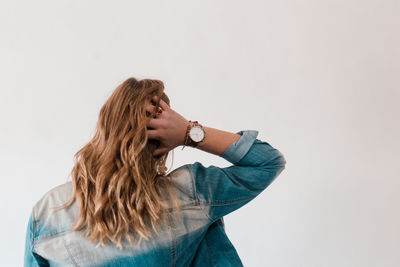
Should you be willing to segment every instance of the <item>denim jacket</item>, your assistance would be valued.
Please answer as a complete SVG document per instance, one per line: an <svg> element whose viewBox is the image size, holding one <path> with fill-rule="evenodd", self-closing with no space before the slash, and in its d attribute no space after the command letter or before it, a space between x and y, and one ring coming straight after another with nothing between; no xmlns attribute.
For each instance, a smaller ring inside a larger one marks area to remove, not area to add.
<svg viewBox="0 0 400 267"><path fill-rule="evenodd" d="M65 203L71 196L73 188L72 182L68 182L52 189L43 196L34 206L30 215L26 234L25 255L24 262L25 266L157 266L165 267L170 266L243 266L237 252L225 232L223 217L247 204L264 190L281 172L285 167L286 162L283 154L268 143L257 139L258 130L244 130L236 133L241 135L240 139L230 145L221 156L233 165L223 168L212 165L205 167L199 162L184 165L173 170L168 175L172 176L182 209L182 214L179 220L174 214L174 209L170 211L159 235L141 242L140 246L131 246L125 245L122 250L111 244L97 247L86 238L81 235L80 231L68 232L79 213L79 209L76 203L66 209L53 213L52 208Z"/></svg>

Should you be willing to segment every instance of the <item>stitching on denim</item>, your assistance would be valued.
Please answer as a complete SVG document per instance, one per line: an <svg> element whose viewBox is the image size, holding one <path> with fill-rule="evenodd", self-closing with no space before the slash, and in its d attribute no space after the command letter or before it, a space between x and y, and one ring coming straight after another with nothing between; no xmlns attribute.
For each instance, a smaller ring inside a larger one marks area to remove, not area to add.
<svg viewBox="0 0 400 267"><path fill-rule="evenodd" d="M200 201L196 192L196 189L195 189L194 190L194 195L199 207L200 207L203 212L205 215L209 220L209 221L213 221L203 207L204 201ZM189 165L186 165L190 175L192 184L194 188L196 187L195 186L194 176L192 168L189 168Z"/></svg>
<svg viewBox="0 0 400 267"><path fill-rule="evenodd" d="M33 234L33 238L36 238L36 221L34 211L34 209L32 209L32 229L33 233L31 234Z"/></svg>
<svg viewBox="0 0 400 267"><path fill-rule="evenodd" d="M181 210L187 210L194 209L198 209L198 205L195 205L195 202L192 201L192 202L180 206ZM178 210L178 209L174 207L170 207L165 209L166 212L171 212L177 210Z"/></svg>
<svg viewBox="0 0 400 267"><path fill-rule="evenodd" d="M185 166L189 173L190 177L191 188L192 192L191 191L192 195L193 199L194 199L194 203L195 205L199 205L199 201L200 202L198 197L197 194L196 190L195 185L193 174L191 168L189 168L189 165L185 165Z"/></svg>
<svg viewBox="0 0 400 267"><path fill-rule="evenodd" d="M189 186L190 194L190 198L192 202L190 203L193 205L197 205L197 200L195 195L194 184L193 186L193 181L190 179L191 186ZM186 168L186 165L183 166Z"/></svg>
<svg viewBox="0 0 400 267"><path fill-rule="evenodd" d="M51 237L53 237L57 236L62 235L68 232L70 230L66 230L64 231L56 232L45 235L38 236L36 243L36 244L40 244L43 240L44 239Z"/></svg>
<svg viewBox="0 0 400 267"><path fill-rule="evenodd" d="M69 248L67 244L66 243L65 239L63 239L63 244L65 247L69 256L70 256L70 258L74 266L79 267L79 266L76 261Z"/></svg>
<svg viewBox="0 0 400 267"><path fill-rule="evenodd" d="M219 201L214 201L210 203L204 202L203 204L206 206L223 206L231 204L234 204L248 200L253 198L253 196L252 196L244 198L238 199L237 199L230 201L223 201L217 202Z"/></svg>
<svg viewBox="0 0 400 267"><path fill-rule="evenodd" d="M33 252L35 249L37 241L37 235L36 237L37 231L37 222L36 218L35 220L34 209L32 209L32 238L31 251Z"/></svg>
<svg viewBox="0 0 400 267"><path fill-rule="evenodd" d="M194 181L190 181L192 182L192 186L188 188L189 190L189 197L190 203L182 205L181 204L181 208L196 206L198 206L199 202L195 193L193 182ZM171 173L179 171L177 170L184 171L182 170L189 168L186 166L190 164L186 164L177 168L172 172ZM175 210L175 208L167 208L166 211L170 211Z"/></svg>
<svg viewBox="0 0 400 267"><path fill-rule="evenodd" d="M171 233L172 249L172 267L175 267L176 265L176 239L175 234L173 230L172 224L169 213L167 216L169 226L170 226Z"/></svg>

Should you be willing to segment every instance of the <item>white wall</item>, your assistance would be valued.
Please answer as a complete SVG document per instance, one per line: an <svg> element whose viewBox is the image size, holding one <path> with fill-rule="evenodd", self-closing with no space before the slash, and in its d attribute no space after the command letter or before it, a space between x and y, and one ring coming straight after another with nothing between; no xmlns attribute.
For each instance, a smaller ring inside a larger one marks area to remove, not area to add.
<svg viewBox="0 0 400 267"><path fill-rule="evenodd" d="M399 108L400 92L400 2L392 0L341 0L219 1L213 0L191 1L83 1L74 0L43 1L2 0L0 4L0 150L1 266L22 266L27 219L33 204L49 189L69 179L73 154L88 141L94 129L99 110L112 90L127 77L163 79L173 108L189 119L194 119L208 126L234 132L246 129L259 129L259 138L268 141L285 155L287 162L286 169L266 191L246 206L225 218L227 231L245 266L333 266L391 267L400 266L400 176ZM199 150L176 148L173 168L196 161L223 166L229 166L227 161Z"/></svg>

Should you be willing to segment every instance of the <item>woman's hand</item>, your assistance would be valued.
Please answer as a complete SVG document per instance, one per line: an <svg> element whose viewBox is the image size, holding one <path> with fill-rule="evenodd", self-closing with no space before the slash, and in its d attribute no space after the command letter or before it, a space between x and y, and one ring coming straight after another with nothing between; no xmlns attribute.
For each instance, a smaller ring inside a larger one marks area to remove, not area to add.
<svg viewBox="0 0 400 267"><path fill-rule="evenodd" d="M156 110L154 105L150 103L146 106L146 110L152 114L148 119L147 125L148 129L148 139L155 139L160 142L160 146L154 151L153 156L159 156L175 148L176 147L184 144L186 131L189 121L181 115L169 107L167 103L160 99L161 113L156 114ZM159 98L157 95L152 98L153 101L157 102Z"/></svg>

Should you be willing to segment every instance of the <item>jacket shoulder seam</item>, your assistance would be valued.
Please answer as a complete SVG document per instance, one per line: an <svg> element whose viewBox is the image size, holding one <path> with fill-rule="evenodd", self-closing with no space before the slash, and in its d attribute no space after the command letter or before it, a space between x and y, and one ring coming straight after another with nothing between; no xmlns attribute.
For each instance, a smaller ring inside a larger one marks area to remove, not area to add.
<svg viewBox="0 0 400 267"><path fill-rule="evenodd" d="M37 241L37 222L35 214L35 207L33 207L32 210L32 238L31 251L34 252L35 250L36 245Z"/></svg>
<svg viewBox="0 0 400 267"><path fill-rule="evenodd" d="M211 221L213 221L212 220L205 210L203 206L204 205L203 201L199 201L201 200L199 199L196 191L195 180L192 168L191 169L190 164L185 165L185 166L188 170L190 175L190 179L192 184L193 191L193 195L195 199L196 203L201 209L205 216Z"/></svg>
<svg viewBox="0 0 400 267"><path fill-rule="evenodd" d="M204 206L223 206L233 204L239 203L253 198L253 196L248 196L250 197L246 197L229 201L215 201L208 203L204 203Z"/></svg>

